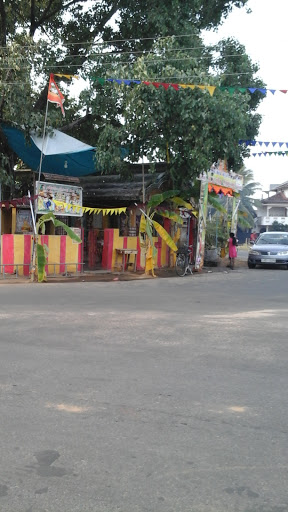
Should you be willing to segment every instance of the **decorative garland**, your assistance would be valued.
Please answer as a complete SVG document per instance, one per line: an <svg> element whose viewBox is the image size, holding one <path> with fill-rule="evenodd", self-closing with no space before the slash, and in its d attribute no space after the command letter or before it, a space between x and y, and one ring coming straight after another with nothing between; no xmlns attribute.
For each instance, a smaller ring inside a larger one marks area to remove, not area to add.
<svg viewBox="0 0 288 512"><path fill-rule="evenodd" d="M127 207L112 208L99 208L79 206L56 200L52 200L52 201L56 206L60 206L64 208L71 209L72 209L76 212L78 212L82 211L83 213L96 214L102 213L104 215L114 215L112 214L118 215L122 213L126 213Z"/></svg>
<svg viewBox="0 0 288 512"><path fill-rule="evenodd" d="M252 94L258 91L265 96L269 92L274 95L276 91L286 94L288 90L281 90L262 88L255 87L227 86L221 86L203 85L184 83L170 83L154 81L144 81L131 79L105 78L92 76L91 79L103 85L107 82L130 86L131 85L140 85L142 84L147 85L151 85L158 89L161 85L166 91L168 88L172 88L177 91L188 88L193 89L197 88L203 90L207 90L212 97L216 89L229 92L229 94L234 94L234 92L238 92L243 93L249 92Z"/></svg>
<svg viewBox="0 0 288 512"><path fill-rule="evenodd" d="M288 151L276 151L274 152L266 152L252 153L252 156L270 156L274 155L279 156L288 156Z"/></svg>
<svg viewBox="0 0 288 512"><path fill-rule="evenodd" d="M247 146L254 146L258 145L260 146L265 145L267 148L270 144L274 147L276 146L274 145L279 145L279 147L281 147L285 144L288 149L288 142L275 142L265 141L247 140L239 140L239 145L243 145L244 144Z"/></svg>

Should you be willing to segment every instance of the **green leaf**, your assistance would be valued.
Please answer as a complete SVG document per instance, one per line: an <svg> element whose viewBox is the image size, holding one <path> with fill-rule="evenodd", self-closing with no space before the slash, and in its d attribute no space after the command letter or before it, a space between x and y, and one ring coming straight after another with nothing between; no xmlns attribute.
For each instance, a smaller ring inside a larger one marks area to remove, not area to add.
<svg viewBox="0 0 288 512"><path fill-rule="evenodd" d="M45 266L47 263L44 246L38 243L37 246L37 268L38 278L38 282L41 282L46 281L46 275Z"/></svg>
<svg viewBox="0 0 288 512"><path fill-rule="evenodd" d="M214 197L210 194L208 194L208 203L214 208L218 211L222 213L226 213L227 211L226 209L220 201L215 197Z"/></svg>
<svg viewBox="0 0 288 512"><path fill-rule="evenodd" d="M179 197L174 197L171 199L173 203L177 204L179 206L185 207L186 209L191 210L193 209L193 206L189 203L187 202L183 199Z"/></svg>
<svg viewBox="0 0 288 512"><path fill-rule="evenodd" d="M78 243L81 243L82 241L80 237L78 237L74 231L64 223L63 222L58 220L59 219L55 219L54 224L55 222L55 227L62 227L66 232L69 237L74 241Z"/></svg>
<svg viewBox="0 0 288 512"><path fill-rule="evenodd" d="M158 222L154 221L153 220L153 225L156 230L160 236L164 241L172 250L176 252L178 249L175 243L171 237L168 233Z"/></svg>
<svg viewBox="0 0 288 512"><path fill-rule="evenodd" d="M151 197L148 203L148 208L154 208L166 200L171 198L179 193L179 190L170 190L160 194L156 194Z"/></svg>
<svg viewBox="0 0 288 512"><path fill-rule="evenodd" d="M183 219L179 214L165 210L166 211L157 211L157 214L165 218L167 218L177 223L182 225L183 223Z"/></svg>

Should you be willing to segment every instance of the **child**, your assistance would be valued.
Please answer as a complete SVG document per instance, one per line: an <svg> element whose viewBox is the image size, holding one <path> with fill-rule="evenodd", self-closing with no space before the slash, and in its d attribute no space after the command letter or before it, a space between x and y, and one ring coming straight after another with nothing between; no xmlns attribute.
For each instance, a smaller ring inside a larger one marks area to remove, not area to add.
<svg viewBox="0 0 288 512"><path fill-rule="evenodd" d="M235 259L237 256L237 240L233 232L231 232L229 236L228 244L229 250L229 255L230 263L229 267L232 269L234 269L234 263Z"/></svg>

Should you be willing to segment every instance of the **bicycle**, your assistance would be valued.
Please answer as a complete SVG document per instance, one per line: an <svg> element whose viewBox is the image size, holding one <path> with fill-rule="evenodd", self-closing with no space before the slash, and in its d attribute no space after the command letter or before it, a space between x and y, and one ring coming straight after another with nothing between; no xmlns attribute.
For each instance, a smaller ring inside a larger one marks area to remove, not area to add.
<svg viewBox="0 0 288 512"><path fill-rule="evenodd" d="M193 275L192 268L193 264L192 262L193 246L188 246L184 245L186 246L179 247L177 252L175 268L176 274L181 277L185 276L189 271L191 275L192 273Z"/></svg>

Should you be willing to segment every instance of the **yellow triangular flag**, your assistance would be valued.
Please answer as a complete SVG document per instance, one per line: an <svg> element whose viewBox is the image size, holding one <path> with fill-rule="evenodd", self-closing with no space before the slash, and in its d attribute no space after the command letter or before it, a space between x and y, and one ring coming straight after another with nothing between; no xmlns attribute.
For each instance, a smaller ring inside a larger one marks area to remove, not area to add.
<svg viewBox="0 0 288 512"><path fill-rule="evenodd" d="M206 86L206 88L209 92L212 97L216 88L216 86Z"/></svg>
<svg viewBox="0 0 288 512"><path fill-rule="evenodd" d="M77 75L64 74L60 74L54 73L54 76L63 77L68 78L66 79L70 79L74 78L79 79L79 76Z"/></svg>

